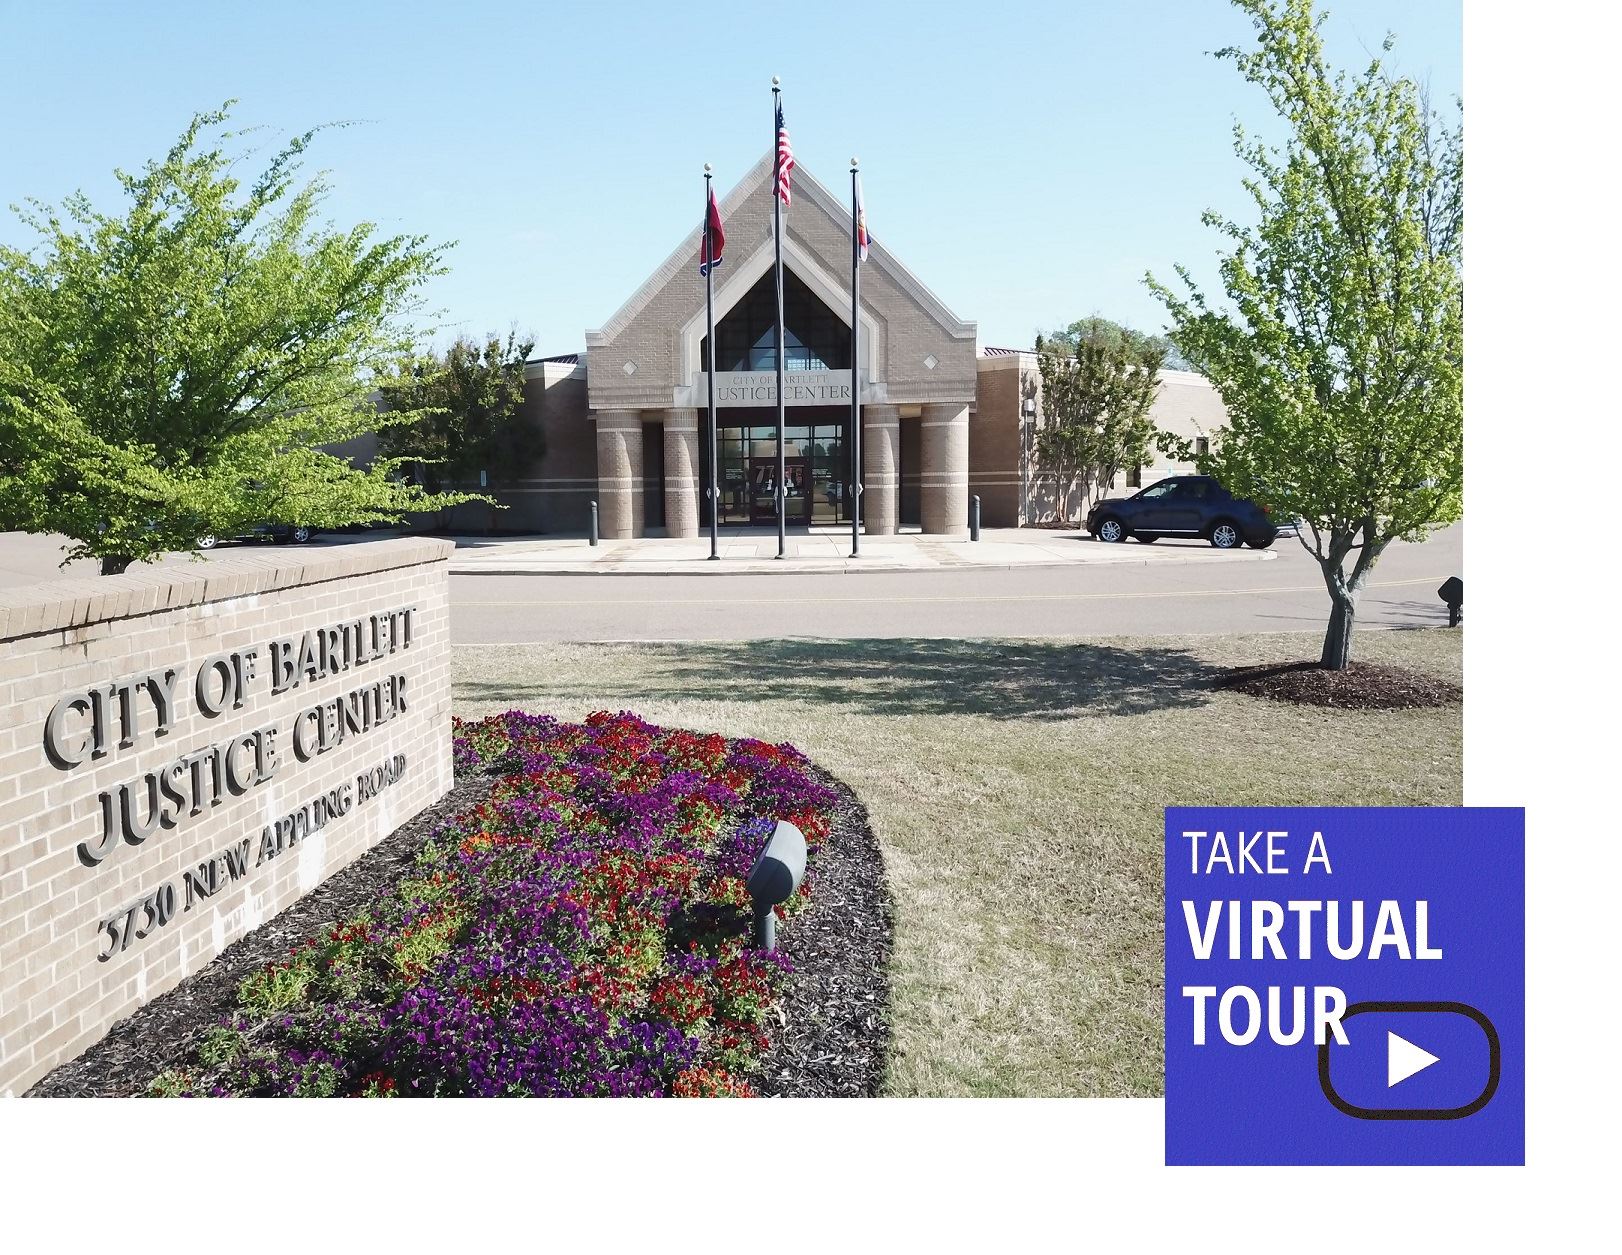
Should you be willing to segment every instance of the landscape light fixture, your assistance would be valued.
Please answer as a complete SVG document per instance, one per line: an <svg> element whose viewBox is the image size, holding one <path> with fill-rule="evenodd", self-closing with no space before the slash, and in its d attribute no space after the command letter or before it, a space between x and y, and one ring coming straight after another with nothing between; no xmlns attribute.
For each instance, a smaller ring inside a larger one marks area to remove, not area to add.
<svg viewBox="0 0 1622 1255"><path fill-rule="evenodd" d="M1448 578L1437 590L1437 595L1447 605L1450 627L1458 626L1461 620L1462 596L1462 579L1455 576Z"/></svg>
<svg viewBox="0 0 1622 1255"><path fill-rule="evenodd" d="M775 949L775 907L787 901L797 890L803 877L807 854L805 836L794 824L779 820L774 831L763 847L746 880L746 888L753 901L755 942L759 949L770 951Z"/></svg>

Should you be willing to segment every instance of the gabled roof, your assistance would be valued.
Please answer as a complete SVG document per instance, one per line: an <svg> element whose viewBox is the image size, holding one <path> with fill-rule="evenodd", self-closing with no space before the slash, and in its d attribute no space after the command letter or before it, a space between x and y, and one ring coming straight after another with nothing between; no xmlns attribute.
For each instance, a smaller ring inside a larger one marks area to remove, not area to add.
<svg viewBox="0 0 1622 1255"><path fill-rule="evenodd" d="M700 248L702 225L693 228L666 260L600 329L586 331L587 349L612 343L680 269L689 264ZM973 339L976 333L975 323L961 319L875 238L869 241L868 262L877 264L954 338ZM828 216L851 227L850 209L801 164L796 161L793 178L793 194L814 201ZM775 171L775 151L768 151L719 202L723 220L731 216L754 192L771 179Z"/></svg>

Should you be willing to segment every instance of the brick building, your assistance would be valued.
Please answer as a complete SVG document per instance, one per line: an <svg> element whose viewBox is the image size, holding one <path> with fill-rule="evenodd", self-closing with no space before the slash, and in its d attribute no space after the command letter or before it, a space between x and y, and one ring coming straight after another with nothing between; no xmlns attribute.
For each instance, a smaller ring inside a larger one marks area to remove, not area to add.
<svg viewBox="0 0 1622 1255"><path fill-rule="evenodd" d="M1029 351L978 348L975 324L957 316L877 240L862 268L860 362L849 361L851 217L846 203L797 166L792 208L784 215L786 454L789 523L794 527L848 524L851 496L851 391L859 388L863 452L863 518L866 531L884 535L908 528L947 535L967 531L969 494L980 495L985 526L1017 526L1053 517L1052 494L1032 464L1029 448L1041 408L1035 360ZM546 455L493 493L504 505L503 530L583 532L595 499L604 537L697 536L708 524L704 285L698 270L700 231L696 228L604 326L585 335L585 352L544 358L528 364L527 417L545 430ZM725 526L774 525L777 457L772 211L773 154L767 153L721 202L727 237L724 263L715 276L718 457L721 521ZM1203 378L1184 372L1165 372L1155 411L1157 424L1194 437L1222 422L1221 404ZM462 521L482 526L484 507L469 506ZM1142 471L1153 477L1182 468L1163 466Z"/></svg>

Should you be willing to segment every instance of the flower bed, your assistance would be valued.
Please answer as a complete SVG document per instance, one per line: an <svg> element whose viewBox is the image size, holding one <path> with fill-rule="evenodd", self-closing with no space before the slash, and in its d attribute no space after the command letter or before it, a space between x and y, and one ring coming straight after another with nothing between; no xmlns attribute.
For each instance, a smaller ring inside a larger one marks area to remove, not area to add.
<svg viewBox="0 0 1622 1255"><path fill-rule="evenodd" d="M778 911L792 918L815 888L818 845L827 835L837 795L814 778L804 757L792 747L654 727L630 714L593 714L581 725L513 711L455 729L456 770L498 774L487 800L459 812L437 831L408 877L365 910L241 981L235 1014L206 1033L185 1068L168 1070L152 1087L158 1093L318 1095L740 1095L752 1092L744 1077L771 1040L766 1029L787 968L783 957L753 949L744 877L778 817L800 826L812 850L800 897Z"/></svg>

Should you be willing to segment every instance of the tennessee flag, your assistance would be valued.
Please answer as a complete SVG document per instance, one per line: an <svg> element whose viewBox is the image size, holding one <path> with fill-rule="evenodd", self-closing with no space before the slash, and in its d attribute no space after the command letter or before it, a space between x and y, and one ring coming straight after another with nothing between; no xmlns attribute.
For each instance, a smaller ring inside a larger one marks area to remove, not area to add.
<svg viewBox="0 0 1622 1255"><path fill-rule="evenodd" d="M699 270L702 277L723 263L724 234L722 222L712 188L709 193L708 205L701 249Z"/></svg>
<svg viewBox="0 0 1622 1255"><path fill-rule="evenodd" d="M868 256L869 238L865 215L865 207L862 194L860 176L856 177L855 196L855 228L858 247L858 262L865 262Z"/></svg>

